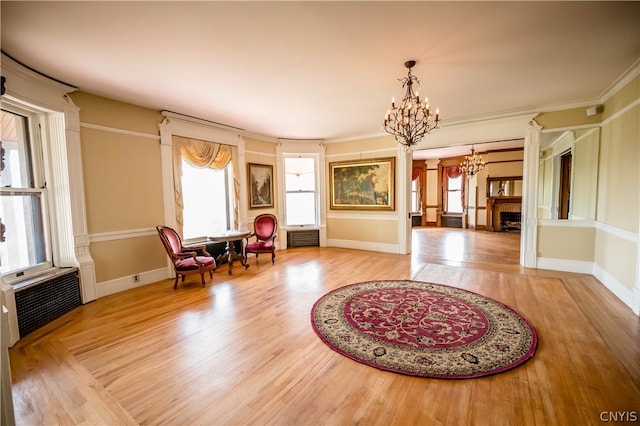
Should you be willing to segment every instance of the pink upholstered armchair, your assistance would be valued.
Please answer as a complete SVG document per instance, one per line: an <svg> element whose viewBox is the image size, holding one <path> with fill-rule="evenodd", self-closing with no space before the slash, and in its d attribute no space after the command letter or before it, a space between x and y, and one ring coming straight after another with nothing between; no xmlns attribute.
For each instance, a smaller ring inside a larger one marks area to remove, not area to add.
<svg viewBox="0 0 640 426"><path fill-rule="evenodd" d="M177 232L173 229L165 226L157 226L156 228L166 251L173 264L176 277L174 285L175 290L180 276L184 282L186 275L197 273L200 275L203 288L205 285L204 272L209 270L210 278L212 278L216 263L215 259L209 255L204 245L198 246L190 246L187 248L183 247L181 239ZM197 250L201 251L203 255L198 255Z"/></svg>
<svg viewBox="0 0 640 426"><path fill-rule="evenodd" d="M271 214L261 214L256 217L254 221L254 232L247 237L244 249L245 258L248 253L256 253L256 259L260 253L270 253L271 255L272 264L275 264L275 239L277 236L277 219L275 215ZM253 237L257 238L253 243L248 241Z"/></svg>

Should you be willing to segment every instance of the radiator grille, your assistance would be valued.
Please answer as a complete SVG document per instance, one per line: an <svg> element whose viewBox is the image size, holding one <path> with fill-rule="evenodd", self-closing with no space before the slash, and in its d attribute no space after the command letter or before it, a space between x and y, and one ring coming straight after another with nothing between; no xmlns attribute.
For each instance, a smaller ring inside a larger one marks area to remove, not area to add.
<svg viewBox="0 0 640 426"><path fill-rule="evenodd" d="M442 220L442 227L462 228L462 216L447 216L443 215L441 216Z"/></svg>
<svg viewBox="0 0 640 426"><path fill-rule="evenodd" d="M81 305L80 283L77 268L73 268L62 273L25 287L15 290L15 299L20 337L23 337Z"/></svg>
<svg viewBox="0 0 640 426"><path fill-rule="evenodd" d="M290 248L298 247L315 246L319 246L319 230L303 230L299 231L287 231L287 247Z"/></svg>

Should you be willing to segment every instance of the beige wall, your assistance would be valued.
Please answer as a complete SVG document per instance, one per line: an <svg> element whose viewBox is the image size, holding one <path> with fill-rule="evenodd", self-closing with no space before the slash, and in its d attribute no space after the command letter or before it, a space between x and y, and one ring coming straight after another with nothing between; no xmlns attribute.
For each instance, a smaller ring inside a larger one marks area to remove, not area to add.
<svg viewBox="0 0 640 426"><path fill-rule="evenodd" d="M489 152L486 156L487 168L486 166L487 174L491 177L514 176L522 176L522 171L524 151L521 149L513 150Z"/></svg>
<svg viewBox="0 0 640 426"><path fill-rule="evenodd" d="M90 252L95 262L96 279L99 283L167 266L166 255L157 236L132 236L137 230L150 228L163 223L164 215L160 161L160 150L158 125L163 118L159 112L80 92L74 92L71 96L75 104L80 107L82 162L83 166L87 224L91 242Z"/></svg>
<svg viewBox="0 0 640 426"><path fill-rule="evenodd" d="M163 209L162 188L157 183L161 181L159 141L125 134L116 134L108 131L82 128L81 133L88 227L90 233L100 233L142 228L148 226L150 222L159 223L163 221Z"/></svg>
<svg viewBox="0 0 640 426"><path fill-rule="evenodd" d="M536 122L545 129L556 129L590 124L597 125L601 122L603 113L599 113L593 116L589 117L586 114L586 107L581 107L579 108L541 113L535 119Z"/></svg>
<svg viewBox="0 0 640 426"><path fill-rule="evenodd" d="M599 171L597 219L601 222L615 226L628 231L638 232L639 196L637 186L640 181L638 164L640 143L638 137L639 124L638 115L640 109L637 105L602 127Z"/></svg>
<svg viewBox="0 0 640 426"><path fill-rule="evenodd" d="M75 104L81 108L80 113L81 123L87 123L151 135L159 135L158 125L163 118L159 111L152 110L79 91L70 93L70 95Z"/></svg>
<svg viewBox="0 0 640 426"><path fill-rule="evenodd" d="M638 236L640 220L640 107L637 102L640 97L640 76L638 76L605 103L603 114L606 120L601 129L600 155L598 189L597 221L618 230L614 233L599 230L595 248L596 264L609 274L630 291L635 288L636 294L640 293L638 278Z"/></svg>
<svg viewBox="0 0 640 426"><path fill-rule="evenodd" d="M594 129L576 131L576 139L573 154L571 215L578 218L594 220L596 216L597 185L600 142L599 129Z"/></svg>
<svg viewBox="0 0 640 426"><path fill-rule="evenodd" d="M628 304L640 291L638 287L638 234L640 223L640 124L640 76L636 77L605 101L602 113L587 120L584 108L543 114L535 120L546 128L579 126L593 123L592 119L602 120L600 133L576 142L576 152L584 154L576 165L574 180L578 179L573 195L576 214L592 215L593 199L597 199L594 225L577 227L566 228L542 224L538 228L538 256L545 259L593 261L597 276L618 294L622 294ZM597 160L597 190L587 191L592 183L586 177L589 166L595 163L594 155ZM583 245L590 245L591 253Z"/></svg>
<svg viewBox="0 0 640 426"><path fill-rule="evenodd" d="M325 154L327 158L338 157L342 157L346 160L358 159L362 156L362 159L394 156L397 151L397 147L393 136L382 136L380 137L357 139L348 141L329 143L325 144L326 149ZM331 159L330 161L339 161Z"/></svg>
<svg viewBox="0 0 640 426"><path fill-rule="evenodd" d="M397 221L389 220L383 220L360 218L352 218L348 217L340 218L332 217L327 220L327 238L331 240L338 240L357 241L369 243L379 243L391 245L397 244L398 240L398 226ZM363 212L358 212L358 215L366 216L367 214Z"/></svg>
<svg viewBox="0 0 640 426"><path fill-rule="evenodd" d="M589 262L593 262L594 258L595 229L591 227L586 227L582 228L576 227L548 226L546 227L541 227L538 232L538 255L549 258Z"/></svg>
<svg viewBox="0 0 640 426"><path fill-rule="evenodd" d="M604 271L611 276L630 291L633 289L636 274L637 256L637 243L625 239L604 230L597 230L595 241L595 263Z"/></svg>
<svg viewBox="0 0 640 426"><path fill-rule="evenodd" d="M277 144L274 142L267 141L245 136L243 138L245 142L245 160L247 164L252 163L256 164L269 165L273 166L274 204L273 208L260 208L248 209L247 215L248 221L248 229L253 230L253 220L257 215L265 213L270 213L277 216L280 202L280 192L279 183L281 179L280 172L277 166L276 148ZM247 206L249 206L249 202L247 199Z"/></svg>
<svg viewBox="0 0 640 426"><path fill-rule="evenodd" d="M347 241L356 243L360 242L367 245L374 243L397 245L400 239L398 233L398 224L396 219L398 206L398 193L395 194L395 211L341 210L330 210L330 176L327 172L326 181L326 207L328 218L326 222L327 230L327 239L337 241ZM370 138L326 144L325 153L326 162L325 170L329 171L329 165L333 162L379 158L396 157L397 147L394 140L390 135L376 138ZM397 158L395 176L397 191L398 167Z"/></svg>

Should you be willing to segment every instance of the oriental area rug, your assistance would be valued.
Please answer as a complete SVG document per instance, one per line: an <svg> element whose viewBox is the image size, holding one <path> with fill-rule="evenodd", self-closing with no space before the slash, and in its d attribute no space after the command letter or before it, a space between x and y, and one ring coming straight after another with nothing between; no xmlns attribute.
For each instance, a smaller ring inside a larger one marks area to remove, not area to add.
<svg viewBox="0 0 640 426"><path fill-rule="evenodd" d="M534 355L538 340L534 327L512 309L496 301L476 293L450 286L410 280L385 280L352 284L337 289L321 297L314 305L311 312L312 327L324 343L339 353L361 363L380 369L408 375L433 378L463 379L480 377L506 371L524 363Z"/></svg>

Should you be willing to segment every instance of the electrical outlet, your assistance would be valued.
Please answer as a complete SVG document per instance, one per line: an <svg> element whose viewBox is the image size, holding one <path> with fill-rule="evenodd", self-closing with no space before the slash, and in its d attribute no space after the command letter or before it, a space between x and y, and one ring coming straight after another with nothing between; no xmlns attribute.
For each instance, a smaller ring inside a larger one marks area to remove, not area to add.
<svg viewBox="0 0 640 426"><path fill-rule="evenodd" d="M140 281L140 276L137 274L136 273L133 277L133 282L136 283Z"/></svg>

